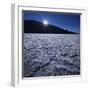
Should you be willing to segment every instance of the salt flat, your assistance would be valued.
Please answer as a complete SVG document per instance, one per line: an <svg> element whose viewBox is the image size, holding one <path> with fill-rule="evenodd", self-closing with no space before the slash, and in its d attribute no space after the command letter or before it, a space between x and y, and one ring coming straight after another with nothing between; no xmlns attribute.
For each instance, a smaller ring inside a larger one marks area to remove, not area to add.
<svg viewBox="0 0 90 90"><path fill-rule="evenodd" d="M80 73L80 35L78 34L24 34L24 77L31 77L48 76L52 76L69 75L79 75Z"/></svg>

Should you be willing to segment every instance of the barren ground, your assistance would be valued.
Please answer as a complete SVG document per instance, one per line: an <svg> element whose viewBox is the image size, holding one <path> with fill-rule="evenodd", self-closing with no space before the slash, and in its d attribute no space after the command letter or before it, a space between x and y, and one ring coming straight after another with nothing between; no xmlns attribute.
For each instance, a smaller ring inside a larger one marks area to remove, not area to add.
<svg viewBox="0 0 90 90"><path fill-rule="evenodd" d="M80 36L77 34L24 34L24 77L31 77L48 76L52 76L69 75L79 75L80 73Z"/></svg>

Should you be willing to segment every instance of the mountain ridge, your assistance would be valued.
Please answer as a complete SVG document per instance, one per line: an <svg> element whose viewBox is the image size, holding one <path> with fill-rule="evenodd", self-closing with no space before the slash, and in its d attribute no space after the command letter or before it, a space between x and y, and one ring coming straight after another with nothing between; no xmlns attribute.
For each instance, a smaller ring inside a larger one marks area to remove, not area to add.
<svg viewBox="0 0 90 90"><path fill-rule="evenodd" d="M24 33L38 33L42 34L40 33L47 34L77 34L77 33L70 31L66 29L61 28L54 25L49 24L45 25L41 22L33 20L24 20Z"/></svg>

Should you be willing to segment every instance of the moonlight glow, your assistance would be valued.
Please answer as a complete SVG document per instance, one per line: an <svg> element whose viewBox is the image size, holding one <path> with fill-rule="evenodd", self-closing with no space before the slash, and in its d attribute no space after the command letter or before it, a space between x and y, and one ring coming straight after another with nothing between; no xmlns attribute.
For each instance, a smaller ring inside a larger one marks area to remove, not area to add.
<svg viewBox="0 0 90 90"><path fill-rule="evenodd" d="M48 23L47 19L46 21L45 19L43 22L44 25L47 25Z"/></svg>

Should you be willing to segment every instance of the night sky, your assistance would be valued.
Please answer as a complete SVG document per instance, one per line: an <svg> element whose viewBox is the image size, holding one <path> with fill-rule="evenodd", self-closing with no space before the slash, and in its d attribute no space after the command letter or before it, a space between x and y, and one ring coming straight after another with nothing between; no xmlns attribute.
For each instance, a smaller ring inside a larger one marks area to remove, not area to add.
<svg viewBox="0 0 90 90"><path fill-rule="evenodd" d="M52 12L46 12L32 11L23 11L23 13L24 17L23 15L24 20L33 20L43 22L45 19L48 23L49 24L50 24L60 27L64 29L68 29L67 30L79 33L80 31L80 15L74 14L59 13L54 13L56 12L50 13Z"/></svg>

